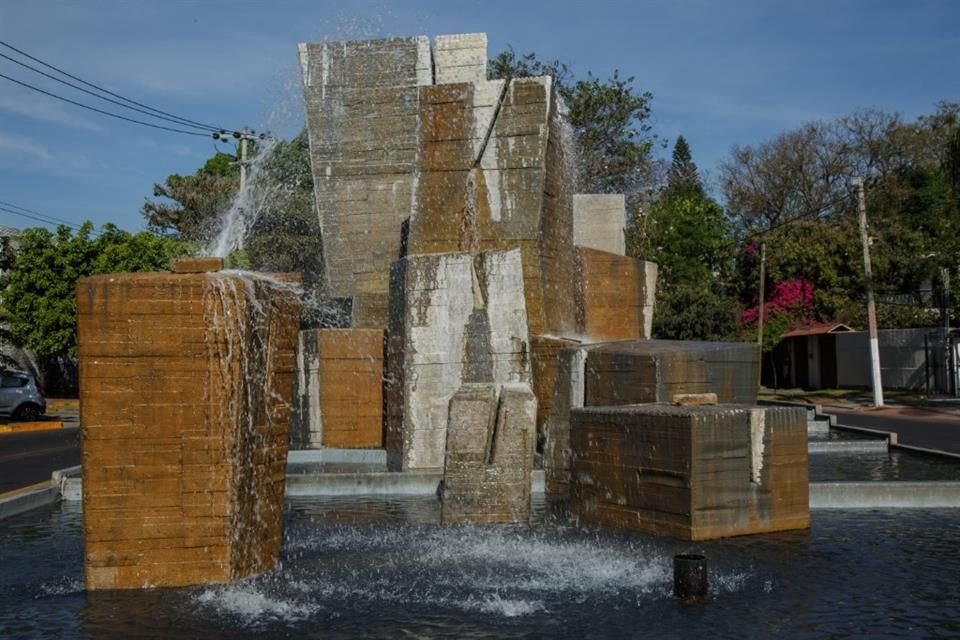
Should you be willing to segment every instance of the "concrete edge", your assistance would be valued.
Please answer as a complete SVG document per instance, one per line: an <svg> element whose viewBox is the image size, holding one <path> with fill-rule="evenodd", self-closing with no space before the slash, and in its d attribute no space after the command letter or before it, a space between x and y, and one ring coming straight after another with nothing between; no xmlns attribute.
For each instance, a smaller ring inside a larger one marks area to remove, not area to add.
<svg viewBox="0 0 960 640"><path fill-rule="evenodd" d="M960 508L960 482L919 481L909 482L888 482L866 481L864 482L817 482L809 484L809 509L814 510L845 509L865 509L894 508L898 509L921 508Z"/></svg>
<svg viewBox="0 0 960 640"><path fill-rule="evenodd" d="M49 421L21 422L4 424L0 424L0 434L14 434L41 431L64 429L65 425L64 421L60 420L51 420Z"/></svg>
<svg viewBox="0 0 960 640"><path fill-rule="evenodd" d="M292 449L288 451L287 463L301 464L312 463L349 463L378 464L387 465L387 455L385 449Z"/></svg>
<svg viewBox="0 0 960 640"><path fill-rule="evenodd" d="M809 410L813 408L814 420L827 420L830 427L836 426L836 417L835 415L824 412L822 405L799 402L772 400L757 400L758 405L797 407Z"/></svg>
<svg viewBox="0 0 960 640"><path fill-rule="evenodd" d="M0 495L0 520L21 514L27 511L56 503L60 498L59 488L52 479L46 481L1 494Z"/></svg>
<svg viewBox="0 0 960 640"><path fill-rule="evenodd" d="M886 454L889 449L889 442L885 439L880 440L846 441L832 440L834 441L808 441L808 453L881 453Z"/></svg>

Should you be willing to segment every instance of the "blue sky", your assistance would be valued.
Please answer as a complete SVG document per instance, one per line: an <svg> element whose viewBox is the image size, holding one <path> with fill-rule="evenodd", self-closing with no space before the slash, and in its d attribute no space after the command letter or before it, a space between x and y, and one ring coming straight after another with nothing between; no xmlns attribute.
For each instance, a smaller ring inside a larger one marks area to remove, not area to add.
<svg viewBox="0 0 960 640"><path fill-rule="evenodd" d="M615 69L635 79L636 88L651 91L655 132L670 142L680 133L689 139L697 164L710 176L732 146L757 144L806 121L844 115L865 107L900 112L909 118L932 111L937 100L960 101L960 1L815 1L786 3L742 1L619 2L611 0L532 2L487 0L483 2L291 1L83 0L0 0L0 39L82 78L154 107L217 126L267 128L289 137L304 126L295 50L297 42L487 31L491 55L508 46L567 62L574 74L607 76ZM0 79L0 200L74 222L114 223L133 232L144 227L139 209L155 183L172 173L193 173L214 151L213 140L152 130L75 108ZM0 58L0 72L90 104L97 102ZM0 224L22 228L36 223L0 211Z"/></svg>

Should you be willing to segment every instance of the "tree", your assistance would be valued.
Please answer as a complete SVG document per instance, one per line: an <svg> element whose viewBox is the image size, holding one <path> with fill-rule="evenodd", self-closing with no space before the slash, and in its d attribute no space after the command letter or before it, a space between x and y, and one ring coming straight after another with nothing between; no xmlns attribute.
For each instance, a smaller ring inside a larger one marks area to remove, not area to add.
<svg viewBox="0 0 960 640"><path fill-rule="evenodd" d="M245 234L243 249L228 256L230 266L269 272L298 272L303 274L306 288L315 289L320 286L322 267L322 247L319 220L314 208L312 175L306 129L292 140L258 146L251 143L250 157L254 158L261 153L266 155L250 169L247 183L248 201L262 204L255 213ZM229 209L239 189L239 170L233 156L217 152L193 176L170 175L164 185L155 185L155 195L174 200L149 202L142 208L149 229L201 245L206 244L219 231L222 215Z"/></svg>
<svg viewBox="0 0 960 640"><path fill-rule="evenodd" d="M9 315L9 334L14 344L37 354L41 366L55 358L75 358L77 353L75 285L78 279L89 275L127 271L166 270L171 258L183 253L183 245L177 241L143 232L132 235L111 225L105 225L98 237L92 237L93 225L86 221L74 235L67 226L59 226L55 233L41 227L26 229L18 236L16 253L10 271L6 274L1 306Z"/></svg>
<svg viewBox="0 0 960 640"><path fill-rule="evenodd" d="M827 121L809 123L754 147L737 147L721 168L723 188L736 232L747 243L762 236L768 246L768 287L793 278L809 279L815 290L813 318L823 320L839 320L859 327L864 316L863 277L855 197L848 180L855 176L865 176L875 285L878 296L878 317L881 327L905 327L929 322L931 302L929 283L944 267L956 272L955 256L960 250L960 209L953 178L954 167L960 167L960 143L957 139L960 106L941 102L934 113L908 123L900 115L871 110ZM756 259L742 256L738 260L742 286L738 297L747 305L756 290Z"/></svg>
<svg viewBox="0 0 960 640"><path fill-rule="evenodd" d="M693 161L689 144L681 134L676 140L672 156L672 160L668 176L669 183L676 189L687 189L702 192L703 187L697 166Z"/></svg>
<svg viewBox="0 0 960 640"><path fill-rule="evenodd" d="M654 336L661 338L684 339L720 339L732 335L735 329L736 305L726 292L726 286L732 271L734 239L721 207L706 194L686 141L682 136L677 139L666 186L645 213L635 221L629 250L631 254L659 264L657 302L654 318Z"/></svg>
<svg viewBox="0 0 960 640"><path fill-rule="evenodd" d="M161 184L154 184L153 196L160 199L146 202L141 211L146 220L148 230L163 235L172 236L186 241L202 243L208 240L215 229L219 214L227 208L239 187L239 168L236 164L234 156L218 152L212 157L194 174L189 176L171 175Z"/></svg>
<svg viewBox="0 0 960 640"><path fill-rule="evenodd" d="M531 53L519 56L509 47L488 62L488 73L491 78L511 78L551 75L567 108L567 118L574 131L577 153L576 191L582 193L632 193L651 188L652 164L652 150L656 140L650 123L652 94L648 92L638 93L633 85L634 77L621 78L617 70L605 82L588 73L586 79L573 80L566 65L558 61L544 62Z"/></svg>

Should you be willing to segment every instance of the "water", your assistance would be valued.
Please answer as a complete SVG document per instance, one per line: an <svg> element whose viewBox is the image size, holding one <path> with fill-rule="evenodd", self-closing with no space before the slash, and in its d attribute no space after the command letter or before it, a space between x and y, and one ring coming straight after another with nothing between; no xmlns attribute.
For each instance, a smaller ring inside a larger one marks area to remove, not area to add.
<svg viewBox="0 0 960 640"><path fill-rule="evenodd" d="M282 637L446 637L469 638L540 637L600 638L642 635L646 637L814 638L825 637L957 637L960 626L960 510L916 511L814 512L811 531L747 537L699 544L557 522L540 507L531 526L439 526L439 505L434 499L350 499L288 501L282 567L273 573L232 585L143 591L86 593L82 589L81 511L75 505L35 511L0 524L0 636L81 638L190 636L207 638ZM707 605L684 605L671 598L671 556L693 550L707 554L713 598Z"/></svg>

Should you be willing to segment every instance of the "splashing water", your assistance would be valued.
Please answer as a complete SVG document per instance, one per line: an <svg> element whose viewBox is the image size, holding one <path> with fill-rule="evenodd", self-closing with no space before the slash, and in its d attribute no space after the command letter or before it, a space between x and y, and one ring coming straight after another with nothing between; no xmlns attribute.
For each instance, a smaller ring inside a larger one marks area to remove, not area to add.
<svg viewBox="0 0 960 640"><path fill-rule="evenodd" d="M264 170L266 161L270 158L277 142L271 138L263 141L258 151L248 163L245 184L236 194L230 206L221 218L219 230L213 241L205 250L204 255L225 257L232 251L242 246L243 240L255 223L264 209L282 187L282 183L271 179Z"/></svg>

